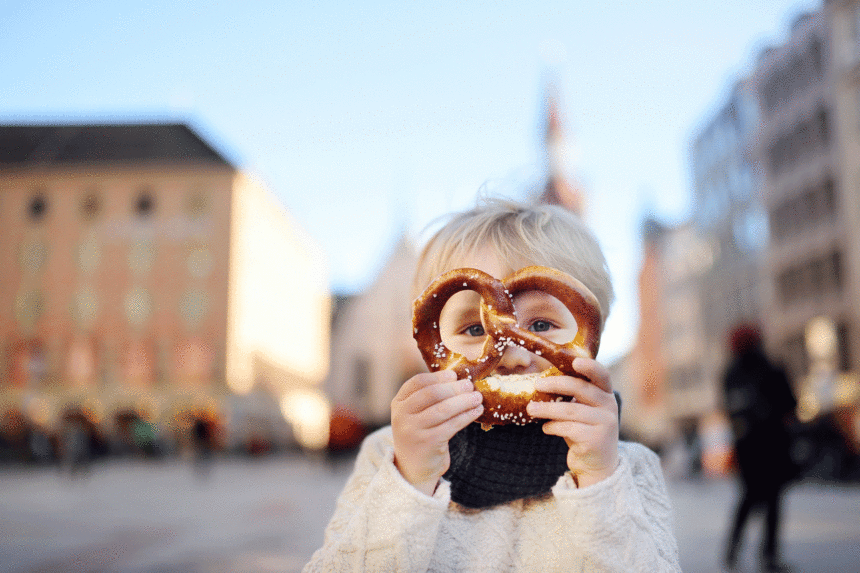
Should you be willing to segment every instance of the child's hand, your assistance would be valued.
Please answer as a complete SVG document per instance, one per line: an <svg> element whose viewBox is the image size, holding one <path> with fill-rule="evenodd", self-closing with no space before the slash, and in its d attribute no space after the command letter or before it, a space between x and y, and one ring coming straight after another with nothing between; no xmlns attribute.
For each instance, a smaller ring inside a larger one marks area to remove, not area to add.
<svg viewBox="0 0 860 573"><path fill-rule="evenodd" d="M449 440L459 431L479 417L483 410L481 393L475 391L472 382L465 380L457 380L453 371L444 370L439 372L419 374L404 383L394 398L391 405L394 446L394 463L405 479L419 490L429 495L433 494L440 478L450 467Z"/></svg>
<svg viewBox="0 0 860 573"><path fill-rule="evenodd" d="M580 488L599 482L608 477L615 471L618 461L618 406L612 389L608 371L596 361L585 358L578 358L573 362L576 371L589 378L590 383L578 377L562 376L549 377L538 380L535 385L537 390L573 397L573 402L529 402L527 409L530 416L549 419L543 426L543 431L547 434L563 437L569 446L567 463Z"/></svg>

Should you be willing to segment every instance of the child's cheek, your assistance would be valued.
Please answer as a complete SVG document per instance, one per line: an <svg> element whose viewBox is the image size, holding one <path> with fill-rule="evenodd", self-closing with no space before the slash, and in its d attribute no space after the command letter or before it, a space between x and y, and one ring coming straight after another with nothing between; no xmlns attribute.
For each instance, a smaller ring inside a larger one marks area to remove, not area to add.
<svg viewBox="0 0 860 573"><path fill-rule="evenodd" d="M537 333L537 334L550 341L557 344L566 344L570 342L575 338L577 333L576 329L571 329L565 328L563 329L555 329L545 333Z"/></svg>
<svg viewBox="0 0 860 573"><path fill-rule="evenodd" d="M466 357L469 361L476 361L482 354L485 337L459 336L454 336L449 344L445 343L451 350Z"/></svg>

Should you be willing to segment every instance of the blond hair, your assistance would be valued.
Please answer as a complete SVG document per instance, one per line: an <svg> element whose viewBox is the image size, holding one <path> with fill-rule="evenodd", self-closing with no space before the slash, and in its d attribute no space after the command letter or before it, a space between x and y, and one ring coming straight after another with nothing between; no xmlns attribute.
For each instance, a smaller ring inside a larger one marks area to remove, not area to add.
<svg viewBox="0 0 860 573"><path fill-rule="evenodd" d="M437 276L452 269L470 254L485 246L491 246L514 270L530 265L548 266L563 271L578 279L595 294L601 306L601 328L606 321L614 295L607 263L596 239L577 215L559 206L523 204L504 199L486 198L471 210L450 215L447 223L431 237L420 254L412 291L417 295Z"/></svg>

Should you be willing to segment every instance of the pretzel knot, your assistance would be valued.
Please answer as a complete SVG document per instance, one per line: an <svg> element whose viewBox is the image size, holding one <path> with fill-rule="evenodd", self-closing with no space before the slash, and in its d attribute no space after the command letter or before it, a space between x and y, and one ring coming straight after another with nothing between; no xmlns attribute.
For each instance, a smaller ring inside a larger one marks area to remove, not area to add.
<svg viewBox="0 0 860 573"><path fill-rule="evenodd" d="M548 267L528 266L501 280L479 270L468 268L455 269L436 278L413 303L413 333L423 358L431 371L450 369L455 371L459 379L465 378L475 381L479 390L484 391L477 383L492 373L500 361L506 348L510 346L520 346L552 363L562 374L575 375L573 362L576 357L595 358L599 346L601 313L599 304L593 293L578 280L563 272ZM470 360L446 347L442 341L439 325L440 313L453 294L471 289L481 295L480 314L486 337L480 358ZM513 304L514 295L526 291L543 291L555 297L570 310L577 323L577 335L566 344L557 344L519 326ZM542 399L554 399L549 395L544 395ZM518 414L523 421L527 415ZM482 418L491 414L486 411Z"/></svg>

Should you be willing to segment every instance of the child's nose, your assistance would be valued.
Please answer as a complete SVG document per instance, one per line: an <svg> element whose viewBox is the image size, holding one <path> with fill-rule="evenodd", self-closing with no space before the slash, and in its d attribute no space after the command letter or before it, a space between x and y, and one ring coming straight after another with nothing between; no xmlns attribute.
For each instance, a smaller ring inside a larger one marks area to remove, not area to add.
<svg viewBox="0 0 860 573"><path fill-rule="evenodd" d="M506 348L503 354L502 359L496 369L504 374L511 373L528 368L531 364L533 360L533 355L528 351L522 347L517 345L513 345Z"/></svg>

